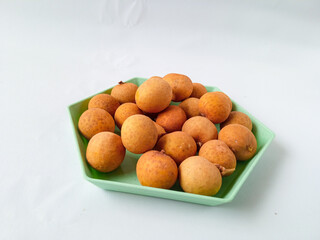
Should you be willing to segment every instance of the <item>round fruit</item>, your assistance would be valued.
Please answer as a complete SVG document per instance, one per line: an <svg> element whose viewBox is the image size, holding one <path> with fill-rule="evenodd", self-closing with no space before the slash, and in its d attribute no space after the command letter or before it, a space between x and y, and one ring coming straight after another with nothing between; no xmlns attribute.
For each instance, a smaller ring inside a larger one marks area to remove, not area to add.
<svg viewBox="0 0 320 240"><path fill-rule="evenodd" d="M179 181L182 188L185 192L203 195L210 196L214 195L220 190L222 183L222 178L219 169L213 164L206 159L202 157L198 156L188 157L185 161L183 161L179 167Z"/></svg>
<svg viewBox="0 0 320 240"><path fill-rule="evenodd" d="M189 77L186 76L181 74L171 73L163 77L163 79L167 81L170 85L172 89L173 96L172 97L172 101L178 102L183 100L189 97L191 94L193 90L193 87L192 82Z"/></svg>
<svg viewBox="0 0 320 240"><path fill-rule="evenodd" d="M228 146L234 153L236 157L237 160L248 160L252 158L256 152L257 148L257 142L255 137L251 131L247 128L242 125L236 124L231 124L226 126L219 132L218 139L224 141Z"/></svg>
<svg viewBox="0 0 320 240"><path fill-rule="evenodd" d="M185 112L180 107L172 105L171 105L167 108L163 111L164 112L159 113L155 122L164 128L166 132L180 131L183 125L187 118Z"/></svg>
<svg viewBox="0 0 320 240"><path fill-rule="evenodd" d="M191 97L193 98L188 98L179 104L179 108L180 107L183 109L187 116L187 118L192 118L190 117L198 116L200 115L199 110L199 99L197 98Z"/></svg>
<svg viewBox="0 0 320 240"><path fill-rule="evenodd" d="M88 109L95 108L100 108L105 110L112 116L114 116L116 110L120 105L118 101L115 98L108 94L99 94L95 96L89 101L88 108Z"/></svg>
<svg viewBox="0 0 320 240"><path fill-rule="evenodd" d="M130 102L134 103L135 101L135 95L138 88L138 86L132 83L124 83L121 81L120 80L119 84L114 87L111 92L111 96L112 96L116 99L122 104L125 103Z"/></svg>
<svg viewBox="0 0 320 240"><path fill-rule="evenodd" d="M195 142L193 138L185 132L178 131L176 132L170 133L165 135L160 138L156 146L156 149L160 151L164 150L164 152L168 155L173 158L178 165L187 158L196 154L197 150L197 147Z"/></svg>
<svg viewBox="0 0 320 240"><path fill-rule="evenodd" d="M133 115L138 114L142 114L142 112L135 103L125 103L121 105L120 106L116 111L114 117L116 124L117 125L120 130L122 126L122 125L127 118Z"/></svg>
<svg viewBox="0 0 320 240"><path fill-rule="evenodd" d="M157 129L158 135L158 139L162 136L166 134L166 132L163 127L158 124L155 122L154 123Z"/></svg>
<svg viewBox="0 0 320 240"><path fill-rule="evenodd" d="M252 122L250 118L244 113L237 111L232 111L227 119L227 120L220 124L220 128L222 129L224 127L230 124L238 124L242 125L246 127L251 131L252 129Z"/></svg>
<svg viewBox="0 0 320 240"><path fill-rule="evenodd" d="M229 97L225 94L221 92L208 92L201 97L199 103L199 110L201 115L206 117L214 123L220 123L226 120L228 117L232 109L232 103Z"/></svg>
<svg viewBox="0 0 320 240"><path fill-rule="evenodd" d="M121 135L122 141L127 150L133 153L140 154L152 149L156 143L158 138L158 134L157 129L152 120L146 116L142 115L132 115L125 120L122 126L121 131Z"/></svg>
<svg viewBox="0 0 320 240"><path fill-rule="evenodd" d="M182 128L182 131L187 133L188 134L193 137L198 146L200 147L205 143L210 140L217 139L218 137L218 133L215 125L208 119L204 117L200 116L196 116L189 119L185 122Z"/></svg>
<svg viewBox="0 0 320 240"><path fill-rule="evenodd" d="M91 138L88 144L86 153L86 157L89 164L95 169L102 172L109 172L114 170L120 166L123 161L125 156L125 152L126 152L121 140L121 137L113 133L109 132L100 132Z"/></svg>
<svg viewBox="0 0 320 240"><path fill-rule="evenodd" d="M175 183L177 179L178 173L178 169L176 164L172 158L162 152L152 150L145 153L140 157L137 163L136 168L137 177L141 185L151 187L161 188L166 189L170 189Z"/></svg>
<svg viewBox="0 0 320 240"><path fill-rule="evenodd" d="M222 176L227 176L231 175L234 171L236 167L236 158L232 151L229 148L223 141L217 140L211 140L207 142L200 148L199 155L200 156L205 158L211 162L215 164L217 164L221 166L221 172Z"/></svg>
<svg viewBox="0 0 320 240"><path fill-rule="evenodd" d="M111 115L106 111L102 109L98 108L91 108L82 113L82 114L79 119L78 126L79 129L83 136L89 139L99 132L107 131L114 132L115 128L115 124L113 119Z"/></svg>
<svg viewBox="0 0 320 240"><path fill-rule="evenodd" d="M146 112L151 113L156 113L161 111L168 107L171 101L172 97L172 90L169 84L160 77L151 77L142 84L138 89L135 95L136 104L137 104L140 109Z"/></svg>
<svg viewBox="0 0 320 240"><path fill-rule="evenodd" d="M198 83L193 83L193 89L192 93L190 97L199 98L203 97L201 96L203 95L208 92L207 91L206 89L202 84Z"/></svg>

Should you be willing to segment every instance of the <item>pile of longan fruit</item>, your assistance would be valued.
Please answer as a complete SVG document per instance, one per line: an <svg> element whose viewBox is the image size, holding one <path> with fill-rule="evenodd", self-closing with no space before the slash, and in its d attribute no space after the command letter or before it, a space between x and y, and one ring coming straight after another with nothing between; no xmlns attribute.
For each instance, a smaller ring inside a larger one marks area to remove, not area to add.
<svg viewBox="0 0 320 240"><path fill-rule="evenodd" d="M141 154L136 166L136 174L141 185L158 188L169 189L175 184L178 178L181 187L185 192L210 196L215 195L222 186L222 177L229 176L235 171L237 160L244 161L251 159L257 151L257 141L252 131L252 121L244 112L232 111L232 103L229 97L222 92L207 92L206 88L200 83L193 83L188 76L172 73L162 77L151 77L138 87L134 84L121 82L111 90L111 94L99 94L93 97L88 104L88 109L81 116L78 123L79 130L89 141L86 153L87 162L95 169L101 172L111 172L120 166L124 159L127 150L135 154ZM114 133L115 123L121 131L121 136ZM220 124L221 129L219 134L215 124ZM182 103L178 105L169 105L172 101Z"/></svg>

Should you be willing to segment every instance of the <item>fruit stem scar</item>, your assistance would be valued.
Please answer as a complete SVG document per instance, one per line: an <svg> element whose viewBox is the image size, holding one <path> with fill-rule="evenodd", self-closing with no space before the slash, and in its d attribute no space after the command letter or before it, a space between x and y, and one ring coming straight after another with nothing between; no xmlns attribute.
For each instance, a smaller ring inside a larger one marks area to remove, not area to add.
<svg viewBox="0 0 320 240"><path fill-rule="evenodd" d="M123 81L119 81L118 84L120 84L120 85L125 83Z"/></svg>

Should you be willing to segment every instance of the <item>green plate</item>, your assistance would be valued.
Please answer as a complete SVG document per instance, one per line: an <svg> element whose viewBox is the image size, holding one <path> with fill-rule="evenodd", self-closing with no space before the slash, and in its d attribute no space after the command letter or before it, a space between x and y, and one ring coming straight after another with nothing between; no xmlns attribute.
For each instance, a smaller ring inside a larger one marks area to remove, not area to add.
<svg viewBox="0 0 320 240"><path fill-rule="evenodd" d="M244 112L251 118L253 125L253 132L257 140L258 146L256 155L250 161L242 162L238 161L235 172L230 176L223 178L223 183L219 192L214 196L205 196L183 192L178 183L178 182L169 190L141 186L137 178L135 170L137 160L141 155L134 154L127 151L125 159L119 168L110 173L102 173L95 170L87 163L85 155L88 141L79 133L77 126L80 115L87 109L88 103L92 96L68 106L76 139L79 149L82 168L85 179L103 189L130 193L182 201L214 206L226 203L232 201L243 184L271 142L274 137L274 133L263 124L255 118L243 108L233 101L233 110ZM127 81L134 83L139 86L147 79L143 78L134 78ZM205 86L209 92L216 91L221 91L216 87ZM111 93L111 88L100 93ZM115 132L120 135L120 131L117 127ZM219 131L219 125L217 127Z"/></svg>

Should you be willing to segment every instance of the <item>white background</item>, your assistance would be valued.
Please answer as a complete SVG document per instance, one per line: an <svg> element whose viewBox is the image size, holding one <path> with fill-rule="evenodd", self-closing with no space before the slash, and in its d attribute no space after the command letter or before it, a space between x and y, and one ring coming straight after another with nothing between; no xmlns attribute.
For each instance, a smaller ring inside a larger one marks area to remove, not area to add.
<svg viewBox="0 0 320 240"><path fill-rule="evenodd" d="M11 1L0 0L0 91L1 114L0 121L0 152L1 156L0 179L0 239L225 239L320 239L320 203L319 111L320 93L320 1L135 1ZM79 162L79 157L67 110L68 105L135 76L148 77L155 75L162 76L171 72L185 73L194 81L219 87L276 133L276 138L248 179L233 202L216 207L210 207L167 200L101 190L83 179Z"/></svg>

